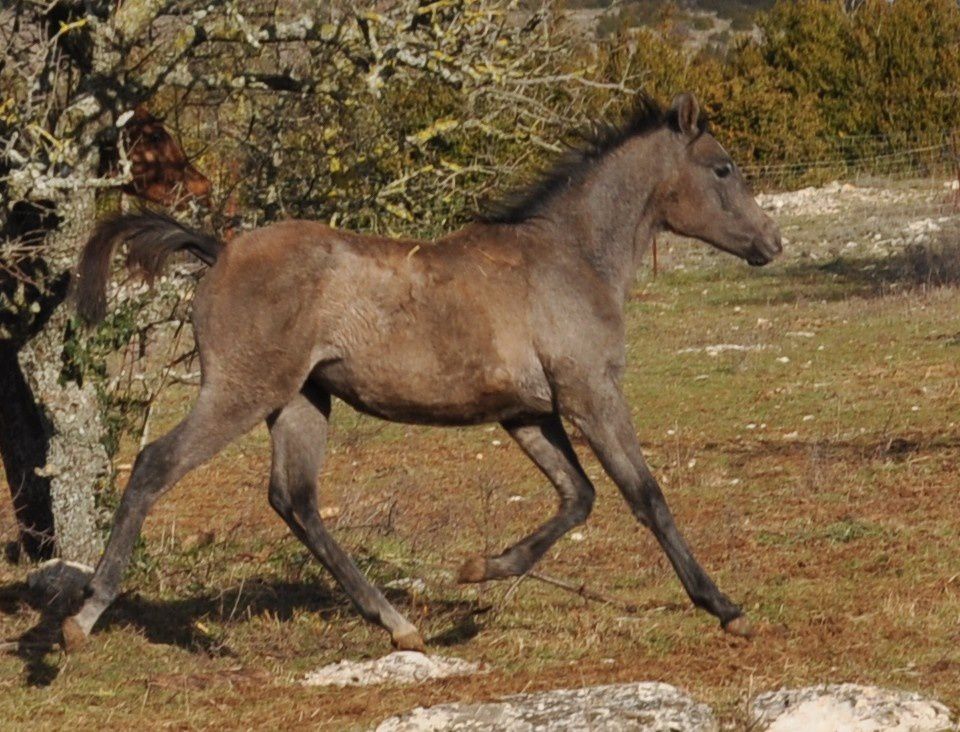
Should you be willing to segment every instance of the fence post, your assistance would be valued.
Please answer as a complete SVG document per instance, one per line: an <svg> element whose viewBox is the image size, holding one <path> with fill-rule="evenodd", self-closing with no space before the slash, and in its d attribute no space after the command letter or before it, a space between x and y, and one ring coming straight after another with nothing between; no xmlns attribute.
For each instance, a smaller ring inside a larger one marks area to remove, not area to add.
<svg viewBox="0 0 960 732"><path fill-rule="evenodd" d="M954 128L950 133L949 138L949 150L954 165L955 183L956 187L953 192L953 206L955 210L960 210L960 137L958 137L958 129Z"/></svg>
<svg viewBox="0 0 960 732"><path fill-rule="evenodd" d="M652 240L652 255L653 273L653 277L656 278L658 274L658 259L657 238L655 234Z"/></svg>

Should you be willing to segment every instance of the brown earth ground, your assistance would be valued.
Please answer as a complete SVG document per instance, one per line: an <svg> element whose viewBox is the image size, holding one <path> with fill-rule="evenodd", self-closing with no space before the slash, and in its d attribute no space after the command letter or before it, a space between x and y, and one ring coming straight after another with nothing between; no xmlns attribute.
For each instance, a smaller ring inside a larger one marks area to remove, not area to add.
<svg viewBox="0 0 960 732"><path fill-rule="evenodd" d="M579 440L576 445L599 489L596 508L587 525L559 543L537 570L622 600L598 603L532 579L461 589L452 574L471 551L498 552L554 510L553 491L499 428L444 430L387 425L336 406L331 447L321 483L322 505L340 509L330 523L365 571L381 585L401 577L423 578L421 591L391 590L389 595L423 630L432 651L485 662L489 674L410 687L335 690L303 687L297 682L308 670L344 658L375 657L390 651L386 633L366 625L266 505L268 442L261 428L182 481L152 513L122 596L102 621L87 648L72 657L42 646L0 656L0 726L40 728L361 728L418 705L491 699L511 692L654 679L680 686L707 703L733 728L745 727L747 699L761 690L826 682L859 682L916 690L960 709L960 298L956 288L918 285L902 261L828 257L812 262L795 241L793 258L759 272L717 256L680 269L689 242L663 254L668 271L653 281L644 272L629 307L630 366L626 386L642 441L686 535L721 587L746 608L761 630L752 642L726 636L710 616L692 609L654 540L631 518L617 492ZM17 638L37 623L38 613L22 583L27 566L0 566L0 640ZM183 415L194 392L182 387L170 392L155 417L155 434ZM0 528L12 538L13 524L5 489L0 494ZM129 445L117 462L122 474L133 458ZM724 343L753 350L701 350Z"/></svg>

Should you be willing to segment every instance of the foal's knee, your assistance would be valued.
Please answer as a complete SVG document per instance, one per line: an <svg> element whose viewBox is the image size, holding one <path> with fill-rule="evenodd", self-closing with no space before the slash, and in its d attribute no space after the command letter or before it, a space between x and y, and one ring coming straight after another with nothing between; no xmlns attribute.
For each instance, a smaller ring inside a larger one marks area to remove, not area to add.
<svg viewBox="0 0 960 732"><path fill-rule="evenodd" d="M293 509L289 494L285 487L271 480L268 492L268 502L275 512L282 518L287 519L292 517Z"/></svg>
<svg viewBox="0 0 960 732"><path fill-rule="evenodd" d="M268 498L271 506L282 518L295 521L303 526L313 519L317 512L317 505L311 485L307 482L288 485L287 481L271 480Z"/></svg>
<svg viewBox="0 0 960 732"><path fill-rule="evenodd" d="M628 490L623 491L637 520L647 528L654 529L673 522L661 489L654 477L648 474L644 476Z"/></svg>
<svg viewBox="0 0 960 732"><path fill-rule="evenodd" d="M592 511L595 500L595 491L592 485L586 484L578 487L577 492L569 505L568 515L573 526L585 523L587 519Z"/></svg>

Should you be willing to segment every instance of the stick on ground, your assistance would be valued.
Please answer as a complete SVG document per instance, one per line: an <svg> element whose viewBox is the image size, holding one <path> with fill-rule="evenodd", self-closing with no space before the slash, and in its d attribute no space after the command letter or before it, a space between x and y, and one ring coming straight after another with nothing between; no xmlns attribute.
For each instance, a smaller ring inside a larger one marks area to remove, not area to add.
<svg viewBox="0 0 960 732"><path fill-rule="evenodd" d="M628 613L635 613L638 609L637 605L603 593L589 589L585 584L578 585L537 572L531 572L526 575L544 583L576 594L587 600L613 605L621 608Z"/></svg>

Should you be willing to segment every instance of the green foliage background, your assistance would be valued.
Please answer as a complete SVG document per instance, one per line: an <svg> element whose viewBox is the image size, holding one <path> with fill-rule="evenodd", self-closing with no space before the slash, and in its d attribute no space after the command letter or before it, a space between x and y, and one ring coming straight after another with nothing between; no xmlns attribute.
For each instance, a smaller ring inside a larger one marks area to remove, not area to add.
<svg viewBox="0 0 960 732"><path fill-rule="evenodd" d="M839 3L816 0L780 2L768 13L760 14L758 21L764 40L745 43L735 51L729 79L764 79L760 86L746 85L731 111L722 116L731 135L756 131L743 114L752 106L762 106L768 94L780 95L797 132L797 145L805 138L889 135L912 139L941 134L955 126L960 104L960 8L954 0L870 0L853 13L844 12ZM792 145L784 151L793 154Z"/></svg>

